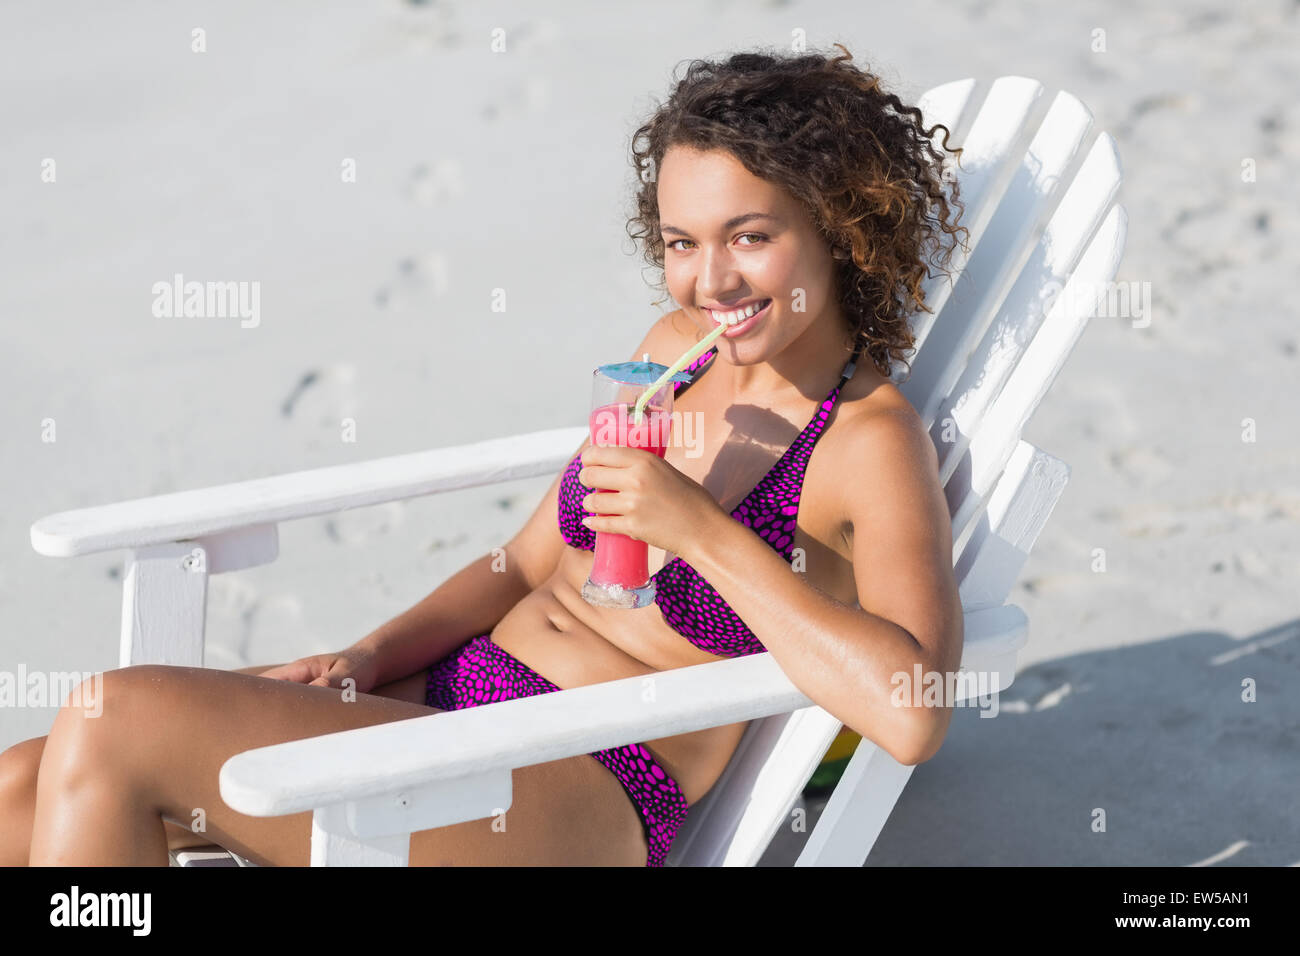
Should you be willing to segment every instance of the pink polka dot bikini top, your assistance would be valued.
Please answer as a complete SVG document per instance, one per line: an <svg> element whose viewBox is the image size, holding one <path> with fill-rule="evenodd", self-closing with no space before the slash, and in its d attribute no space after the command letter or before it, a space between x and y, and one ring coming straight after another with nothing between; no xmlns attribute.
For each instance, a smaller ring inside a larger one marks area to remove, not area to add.
<svg viewBox="0 0 1300 956"><path fill-rule="evenodd" d="M687 563L676 556L652 576L656 585L655 601L668 625L701 650L721 656L738 657L762 652L767 649L710 585ZM802 482L814 445L825 430L830 415L842 389L855 370L856 359L849 360L837 385L831 390L811 420L778 461L730 515L753 530L788 562L793 560L792 550ZM558 525L566 544L584 550L594 550L595 532L583 525L581 519L594 513L585 510L580 502L592 490L576 478L582 466L580 453L571 460L562 476L558 498ZM716 353L716 348L706 351L685 369L693 374ZM694 383L698 376L687 382L674 383L675 397Z"/></svg>

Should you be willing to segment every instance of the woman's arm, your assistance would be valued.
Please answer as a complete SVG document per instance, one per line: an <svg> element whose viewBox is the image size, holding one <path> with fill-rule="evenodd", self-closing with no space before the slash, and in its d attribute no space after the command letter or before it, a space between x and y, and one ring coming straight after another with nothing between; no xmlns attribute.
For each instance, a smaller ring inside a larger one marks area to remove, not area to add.
<svg viewBox="0 0 1300 956"><path fill-rule="evenodd" d="M696 536L692 553L683 555L747 624L796 687L851 729L880 746L901 763L913 765L931 758L941 745L952 715L948 699L921 706L899 706L899 689L916 681L916 671L944 675L959 668L964 634L961 600L951 568L951 527L933 445L918 416L890 413L868 417L841 446L847 450L836 468L844 477L842 510L853 526L853 567L860 609L845 605L814 587L751 529L722 514Z"/></svg>
<svg viewBox="0 0 1300 956"><path fill-rule="evenodd" d="M562 473L552 483L548 491L522 530L504 546L504 555L487 554L457 572L416 605L387 622L356 643L357 647L374 655L377 669L376 687L408 676L438 661L473 636L491 631L508 612L554 572L565 546L556 522L558 491Z"/></svg>

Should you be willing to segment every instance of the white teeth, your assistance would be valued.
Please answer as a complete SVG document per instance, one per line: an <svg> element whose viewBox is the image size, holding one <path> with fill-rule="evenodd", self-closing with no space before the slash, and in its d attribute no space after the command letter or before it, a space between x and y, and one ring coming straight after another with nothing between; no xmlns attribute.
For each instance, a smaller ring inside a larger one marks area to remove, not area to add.
<svg viewBox="0 0 1300 956"><path fill-rule="evenodd" d="M752 304L744 309L729 313L720 313L712 310L708 310L713 317L721 323L731 326L741 323L766 307L767 302L765 300L760 302Z"/></svg>

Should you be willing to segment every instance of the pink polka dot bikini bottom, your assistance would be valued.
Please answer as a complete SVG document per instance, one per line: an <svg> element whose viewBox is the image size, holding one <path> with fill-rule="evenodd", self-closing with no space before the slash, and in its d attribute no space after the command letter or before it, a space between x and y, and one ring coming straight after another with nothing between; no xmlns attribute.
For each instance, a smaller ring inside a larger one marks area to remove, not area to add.
<svg viewBox="0 0 1300 956"><path fill-rule="evenodd" d="M444 710L457 710L493 702L557 691L561 689L492 642L488 633L473 638L428 669L425 704ZM641 818L648 848L647 866L662 868L677 832L686 820L689 807L680 786L651 755L643 745L634 743L589 754L618 777Z"/></svg>

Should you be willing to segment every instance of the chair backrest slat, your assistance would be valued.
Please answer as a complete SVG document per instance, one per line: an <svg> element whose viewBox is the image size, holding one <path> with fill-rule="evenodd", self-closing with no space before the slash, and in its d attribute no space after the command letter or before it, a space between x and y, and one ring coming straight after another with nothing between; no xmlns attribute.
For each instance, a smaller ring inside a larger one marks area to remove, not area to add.
<svg viewBox="0 0 1300 956"><path fill-rule="evenodd" d="M985 101L979 108L966 140L960 143L950 140L949 146L962 146L958 167L948 164L947 178L958 178L963 209L960 223L969 233L963 236L965 244L954 249L950 263L957 280L936 274L922 284L929 312L920 310L911 318L918 354L954 292L954 281L959 282L969 256L978 249L1004 190L1020 163L1043 86L1032 79L1013 77L1000 77L992 83ZM941 142L943 133L938 133L934 139ZM928 128L933 125L927 118L924 125ZM973 109L969 100L965 109Z"/></svg>
<svg viewBox="0 0 1300 956"><path fill-rule="evenodd" d="M1113 205L1063 287L1051 303L1046 319L1037 324L1028 346L1019 346L1002 388L968 435L968 445L945 486L955 541L980 514L1018 442L1025 424L1051 385L1095 310L1096 299L1115 276L1125 243L1128 220L1123 206ZM1113 147L1113 143L1101 144L1105 150Z"/></svg>
<svg viewBox="0 0 1300 956"><path fill-rule="evenodd" d="M966 259L954 289L931 326L934 347L920 350L913 361L911 376L898 387L918 411L927 427L933 423L940 404L951 391L982 335L1016 275L1020 274L1047 217L1062 197L1061 183L1066 181L1092 121L1089 113L1078 100L1063 91L1057 96L1027 150L1019 158L1010 181L978 244Z"/></svg>
<svg viewBox="0 0 1300 956"><path fill-rule="evenodd" d="M1088 318L1077 309L1054 311L1066 296L1067 281L1075 283L1069 289L1070 304L1078 305L1076 293L1086 280L1100 284L1114 275L1095 272L1086 277L1078 267L1089 242L1093 241L1119 188L1120 174L1113 140L1105 134L1098 138L1034 248L992 320L972 317L968 327L987 324L953 387L940 400L930 399L934 417L929 427L939 458L940 477L950 509L954 539L962 534L968 521L979 511L976 502L985 499L1020 434L1001 434L995 446L1002 457L979 462L978 475L964 459L972 441L985 431L990 408L998 402L1048 319L1069 324L1077 338ZM1023 400L1037 402L1052 380L1048 378L1042 392L1026 391ZM1058 369L1068 355L1068 351L1051 357L1050 366ZM1013 417L1028 416L1031 407L1016 409ZM1048 339L1059 345L1063 339Z"/></svg>
<svg viewBox="0 0 1300 956"><path fill-rule="evenodd" d="M821 708L816 706L752 721L723 775L705 798L690 809L688 821L676 837L670 855L670 865L709 866L754 866L763 855L781 822L786 819L804 785L815 770L828 744L842 725Z"/></svg>

